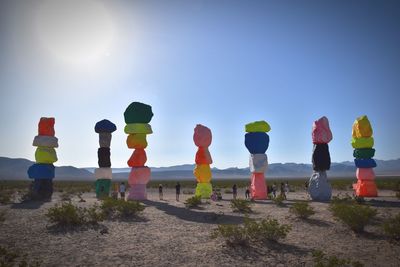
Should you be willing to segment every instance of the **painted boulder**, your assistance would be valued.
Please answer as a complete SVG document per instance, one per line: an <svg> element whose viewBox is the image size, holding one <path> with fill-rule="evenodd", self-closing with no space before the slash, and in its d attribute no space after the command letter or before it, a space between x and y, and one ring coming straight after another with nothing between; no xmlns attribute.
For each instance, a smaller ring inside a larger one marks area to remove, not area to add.
<svg viewBox="0 0 400 267"><path fill-rule="evenodd" d="M147 160L147 158L146 153L144 149L135 149L133 153L127 163L129 167L140 167L144 166Z"/></svg>
<svg viewBox="0 0 400 267"><path fill-rule="evenodd" d="M35 137L32 145L38 147L46 147L57 148L58 146L58 140L56 137L52 136L39 135Z"/></svg>
<svg viewBox="0 0 400 267"><path fill-rule="evenodd" d="M40 163L51 164L57 161L58 160L55 149L50 147L37 147L35 154L35 159L37 163Z"/></svg>
<svg viewBox="0 0 400 267"><path fill-rule="evenodd" d="M266 154L250 154L249 159L250 172L255 173L253 172L260 173L265 173L267 169L268 165L268 159Z"/></svg>
<svg viewBox="0 0 400 267"><path fill-rule="evenodd" d="M352 134L353 138L367 138L372 136L373 132L371 125L367 116L364 115L357 118L353 124L352 130Z"/></svg>
<svg viewBox="0 0 400 267"><path fill-rule="evenodd" d="M267 151L269 144L269 135L263 132L252 132L250 133L246 133L245 136L245 145L248 150L251 154L263 154Z"/></svg>
<svg viewBox="0 0 400 267"><path fill-rule="evenodd" d="M95 132L98 133L111 133L115 131L116 131L117 128L115 124L108 120L105 119L100 121L95 124Z"/></svg>
<svg viewBox="0 0 400 267"><path fill-rule="evenodd" d="M55 134L54 126L55 124L55 118L50 118L42 117L39 122L38 127L38 135L49 136L54 136Z"/></svg>
<svg viewBox="0 0 400 267"><path fill-rule="evenodd" d="M362 180L374 180L375 178L375 174L373 168L357 168L356 173L357 179Z"/></svg>
<svg viewBox="0 0 400 267"><path fill-rule="evenodd" d="M53 164L40 164L36 163L38 164L34 164L28 168L28 171L27 171L29 178L34 179L53 179L55 176L55 168Z"/></svg>
<svg viewBox="0 0 400 267"><path fill-rule="evenodd" d="M193 139L196 146L201 147L208 147L211 145L212 139L212 135L211 130L207 127L200 124L197 124L194 130L194 132Z"/></svg>
<svg viewBox="0 0 400 267"><path fill-rule="evenodd" d="M355 164L357 168L375 168L377 165L375 160L370 158L371 159L356 159L358 158L354 159Z"/></svg>
<svg viewBox="0 0 400 267"><path fill-rule="evenodd" d="M253 199L257 199L261 200L263 199L267 199L267 188L265 180L264 173L252 173L251 176L251 183L250 190L251 198Z"/></svg>
<svg viewBox="0 0 400 267"><path fill-rule="evenodd" d="M270 125L265 121L254 121L256 122L249 123L245 125L245 131L248 132L269 132L271 129Z"/></svg>
<svg viewBox="0 0 400 267"><path fill-rule="evenodd" d="M316 171L322 171L329 170L330 168L331 162L328 144L315 144L314 147L312 156L313 170Z"/></svg>
<svg viewBox="0 0 400 267"><path fill-rule="evenodd" d="M150 168L143 166L145 167L135 167L131 168L131 171L129 175L128 181L129 185L138 184L147 184L149 181L151 177L151 172Z"/></svg>
<svg viewBox="0 0 400 267"><path fill-rule="evenodd" d="M322 117L316 121L314 121L312 128L312 140L314 144L325 144L329 143L332 139L332 133L329 126L329 122L327 118L325 117L326 116Z"/></svg>
<svg viewBox="0 0 400 267"><path fill-rule="evenodd" d="M199 147L196 153L195 159L195 163L198 164L211 164L213 163L211 155L208 149L208 148L203 147Z"/></svg>
<svg viewBox="0 0 400 267"><path fill-rule="evenodd" d="M132 102L126 109L124 113L124 117L125 121L126 124L137 123L144 123L146 124L150 122L153 116L152 107L149 105L143 103L137 102Z"/></svg>
<svg viewBox="0 0 400 267"><path fill-rule="evenodd" d="M328 201L331 199L332 193L332 189L327 179L327 176L325 171L321 171L323 172L314 172L309 181L308 191L310 195L311 198L315 201Z"/></svg>

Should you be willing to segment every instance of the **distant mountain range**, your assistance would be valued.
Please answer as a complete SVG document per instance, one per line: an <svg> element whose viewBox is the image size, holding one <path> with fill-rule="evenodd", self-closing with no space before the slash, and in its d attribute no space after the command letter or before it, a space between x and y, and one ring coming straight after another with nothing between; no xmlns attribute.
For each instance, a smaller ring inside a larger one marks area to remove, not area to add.
<svg viewBox="0 0 400 267"><path fill-rule="evenodd" d="M5 157L0 157L0 180L23 180L28 179L27 170L34 162L24 159L13 159ZM282 163L273 163L268 166L267 176L275 178L300 178L309 177L312 172L312 164ZM158 180L167 179L194 179L193 173L194 163L167 167L151 167L152 173L152 179ZM56 167L56 180L95 180L93 173L95 168L78 168L71 166ZM374 169L377 175L382 175L393 176L400 175L400 159L394 160L376 160L378 167ZM248 178L250 173L249 168L230 168L224 169L212 168L213 178L227 179L230 178ZM355 173L356 169L353 162L332 163L329 173L329 177L355 177ZM131 168L113 168L113 177L117 179L127 179Z"/></svg>

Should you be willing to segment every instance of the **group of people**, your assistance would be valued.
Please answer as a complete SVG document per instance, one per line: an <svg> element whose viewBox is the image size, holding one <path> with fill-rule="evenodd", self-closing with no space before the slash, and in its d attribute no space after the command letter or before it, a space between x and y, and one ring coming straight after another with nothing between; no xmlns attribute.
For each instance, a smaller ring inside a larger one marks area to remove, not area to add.
<svg viewBox="0 0 400 267"><path fill-rule="evenodd" d="M118 187L118 189L113 192L113 197L118 199L118 192L121 199L125 199L126 186L124 182L121 182ZM280 196L286 199L287 195L285 194L289 193L290 189L288 181L280 183ZM272 185L267 187L268 193L272 198L277 198L277 185L275 181ZM217 200L221 200L222 198L221 192L217 190L213 190L211 197L211 199L215 201ZM181 186L179 182L175 185L176 201L180 202L179 201L181 190ZM163 185L160 183L158 188L159 194L159 199L163 201ZM232 187L232 191L233 199L237 199L237 191L238 189L235 183ZM246 188L245 195L245 199L251 199L250 190L250 185ZM308 183L305 187L307 188Z"/></svg>

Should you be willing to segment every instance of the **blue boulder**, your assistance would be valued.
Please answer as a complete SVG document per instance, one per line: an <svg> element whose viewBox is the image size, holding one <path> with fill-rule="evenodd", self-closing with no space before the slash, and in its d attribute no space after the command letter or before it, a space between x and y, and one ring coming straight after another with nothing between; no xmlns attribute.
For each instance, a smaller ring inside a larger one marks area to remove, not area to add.
<svg viewBox="0 0 400 267"><path fill-rule="evenodd" d="M377 165L374 159L356 159L358 158L354 159L355 164L357 168L375 168Z"/></svg>
<svg viewBox="0 0 400 267"><path fill-rule="evenodd" d="M53 179L55 176L55 168L53 164L32 164L34 165L30 166L27 172L30 179Z"/></svg>
<svg viewBox="0 0 400 267"><path fill-rule="evenodd" d="M245 134L245 145L251 154L264 154L268 148L269 144L269 137L267 133L263 132L251 132Z"/></svg>
<svg viewBox="0 0 400 267"><path fill-rule="evenodd" d="M95 132L98 133L111 133L115 131L117 129L115 124L108 120L104 119L96 123L95 128Z"/></svg>

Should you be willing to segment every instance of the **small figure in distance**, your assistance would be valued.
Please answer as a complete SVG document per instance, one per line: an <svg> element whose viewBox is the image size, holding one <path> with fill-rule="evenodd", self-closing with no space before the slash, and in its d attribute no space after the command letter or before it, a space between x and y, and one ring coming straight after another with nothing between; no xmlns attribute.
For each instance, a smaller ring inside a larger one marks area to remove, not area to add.
<svg viewBox="0 0 400 267"><path fill-rule="evenodd" d="M245 195L245 199L250 199L250 186L246 187Z"/></svg>
<svg viewBox="0 0 400 267"><path fill-rule="evenodd" d="M309 183L306 179L304 186L305 186L306 196L308 200L309 198L309 194L308 189Z"/></svg>
<svg viewBox="0 0 400 267"><path fill-rule="evenodd" d="M163 188L162 184L159 184L159 188L158 186L159 192L159 199L162 200L163 200Z"/></svg>
<svg viewBox="0 0 400 267"><path fill-rule="evenodd" d="M117 184L114 184L114 189L111 195L112 198L117 200L118 198L118 188Z"/></svg>
<svg viewBox="0 0 400 267"><path fill-rule="evenodd" d="M119 190L121 199L125 200L125 194L126 188L124 182L121 182L120 187L119 185Z"/></svg>
<svg viewBox="0 0 400 267"><path fill-rule="evenodd" d="M283 199L287 200L286 199L285 188L285 184L282 182L281 181L280 192L280 196L284 198Z"/></svg>
<svg viewBox="0 0 400 267"><path fill-rule="evenodd" d="M286 181L285 186L285 191L287 195L290 191L290 189L288 181Z"/></svg>
<svg viewBox="0 0 400 267"><path fill-rule="evenodd" d="M210 197L212 201L216 201L217 199L217 195L215 190L214 188L212 195L211 193L211 197Z"/></svg>
<svg viewBox="0 0 400 267"><path fill-rule="evenodd" d="M276 194L277 188L275 181L272 186L272 190L273 198L276 198Z"/></svg>
<svg viewBox="0 0 400 267"><path fill-rule="evenodd" d="M175 187L176 191L176 201L180 202L179 201L179 198L181 186L179 182L178 181Z"/></svg>
<svg viewBox="0 0 400 267"><path fill-rule="evenodd" d="M237 186L235 183L232 188L233 195L233 199L236 199L237 195Z"/></svg>

